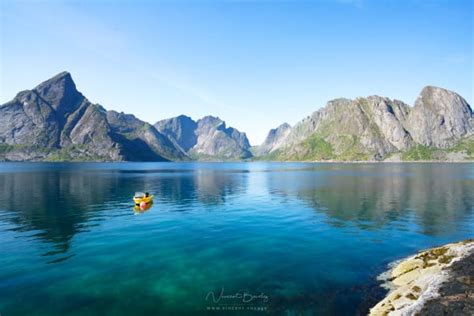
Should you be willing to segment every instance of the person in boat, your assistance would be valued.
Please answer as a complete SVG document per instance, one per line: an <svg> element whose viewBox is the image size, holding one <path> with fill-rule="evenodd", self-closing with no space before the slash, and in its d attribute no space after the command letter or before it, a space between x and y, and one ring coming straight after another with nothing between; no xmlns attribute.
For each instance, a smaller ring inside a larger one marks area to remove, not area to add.
<svg viewBox="0 0 474 316"><path fill-rule="evenodd" d="M149 197L149 193L147 191L145 194L145 197L149 198L147 197Z"/></svg>

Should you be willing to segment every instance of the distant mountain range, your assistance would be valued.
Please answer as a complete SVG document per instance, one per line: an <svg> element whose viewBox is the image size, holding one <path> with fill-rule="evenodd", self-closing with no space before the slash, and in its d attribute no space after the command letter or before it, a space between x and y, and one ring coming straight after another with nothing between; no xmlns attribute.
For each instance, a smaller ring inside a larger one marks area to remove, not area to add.
<svg viewBox="0 0 474 316"><path fill-rule="evenodd" d="M459 95L451 91L431 86L427 86L422 90L413 108L401 101L375 96L351 100L342 98L329 101L326 106L291 127L285 124L271 131L262 145L256 148L254 152L265 159L274 160L340 160L344 161L361 160L459 160L474 159L474 118L470 105Z"/></svg>
<svg viewBox="0 0 474 316"><path fill-rule="evenodd" d="M204 117L196 122L189 117L180 114L180 116L159 121L154 125L157 130L169 138L177 148L184 152L192 159L205 160L215 160L244 159L251 158L250 145L245 133L241 133L237 129L230 127L226 127L226 123L217 117L209 116Z"/></svg>
<svg viewBox="0 0 474 316"><path fill-rule="evenodd" d="M101 105L93 104L78 91L69 72L62 72L33 89L19 92L13 100L0 106L0 160L15 161L175 161L198 160L240 160L244 159L301 161L330 160L336 161L369 160L474 160L474 119L471 107L462 97L452 91L430 86L424 87L413 108L400 101L376 96L352 100L340 99L329 101L325 107L315 112L292 127L286 123L270 131L264 143L259 146L251 147L245 133L226 125L221 119L209 115L196 121L184 115L159 121L153 125L138 119L134 115L105 110Z"/></svg>

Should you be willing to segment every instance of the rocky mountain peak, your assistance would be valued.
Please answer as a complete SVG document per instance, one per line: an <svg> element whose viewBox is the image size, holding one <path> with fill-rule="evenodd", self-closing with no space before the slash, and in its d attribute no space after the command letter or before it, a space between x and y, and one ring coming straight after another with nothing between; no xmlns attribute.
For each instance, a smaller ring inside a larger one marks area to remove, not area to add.
<svg viewBox="0 0 474 316"><path fill-rule="evenodd" d="M226 127L226 126L225 122L218 117L216 117L208 115L209 116L205 116L197 121L197 129L200 131L197 133L201 134L204 133L208 133L213 130L218 130L225 131Z"/></svg>
<svg viewBox="0 0 474 316"><path fill-rule="evenodd" d="M192 121L192 118L186 115L182 114L180 115L175 118L176 120L185 121Z"/></svg>
<svg viewBox="0 0 474 316"><path fill-rule="evenodd" d="M415 107L429 107L433 110L443 111L461 111L464 113L468 113L472 115L472 110L470 106L465 99L456 93L452 91L445 89L433 86L427 86L422 89L415 103Z"/></svg>
<svg viewBox="0 0 474 316"><path fill-rule="evenodd" d="M273 159L290 160L325 160L329 159L350 160L384 159L394 153L422 150L428 146L432 151L452 148L457 144L464 152L459 155L469 155L472 137L474 133L474 117L470 105L457 93L433 86L427 86L422 90L413 108L399 100L375 95L353 99L340 98L329 101L325 107L316 111L293 126L287 134L281 132L280 128L270 130L267 138L263 144L253 150L258 155L267 155L278 149L275 153L268 156Z"/></svg>
<svg viewBox="0 0 474 316"><path fill-rule="evenodd" d="M326 106L328 107L339 106L346 106L352 102L352 100L347 98L335 98L337 99L333 99L327 102Z"/></svg>
<svg viewBox="0 0 474 316"><path fill-rule="evenodd" d="M75 110L85 98L76 88L76 86L69 72L62 72L36 86L33 90L55 110L63 114L69 113Z"/></svg>
<svg viewBox="0 0 474 316"><path fill-rule="evenodd" d="M266 138L265 142L269 141L273 141L275 138L276 137L282 136L286 134L291 130L291 126L287 123L286 122L276 127L278 128L272 129L270 130Z"/></svg>
<svg viewBox="0 0 474 316"><path fill-rule="evenodd" d="M291 125L285 122L286 123L284 123L277 127L277 130L285 130L291 128Z"/></svg>
<svg viewBox="0 0 474 316"><path fill-rule="evenodd" d="M66 71L63 71L48 79L36 86L35 90L40 91L49 86L62 85L65 87L71 87L75 89L76 89L75 84L70 73Z"/></svg>
<svg viewBox="0 0 474 316"><path fill-rule="evenodd" d="M166 136L175 144L179 147L185 152L186 152L195 145L197 141L197 137L195 133L196 127L197 129L197 124L192 118L185 115L179 115L179 116L159 121L155 124L155 128Z"/></svg>
<svg viewBox="0 0 474 316"><path fill-rule="evenodd" d="M232 127L227 127L223 120L215 116L206 116L196 121L185 115L159 121L153 126L130 114L108 111L100 105L89 102L77 89L69 72L62 72L31 89L19 92L14 99L0 106L0 150L0 160L130 160L151 161L193 159L216 160L247 159L253 154L281 160L377 160L401 157L446 157L450 159L471 158L474 133L474 116L470 105L457 93L433 86L423 88L413 107L399 101L375 95L353 99L340 98L329 101L326 106L314 112L293 126L285 123L270 131L264 143L251 149L246 134ZM457 157L453 154L455 148Z"/></svg>
<svg viewBox="0 0 474 316"><path fill-rule="evenodd" d="M250 150L250 145L245 134L232 127L226 127L226 123L218 117L212 116L206 116L196 121L184 115L159 121L154 126L162 133L189 155L196 159L234 159L247 158L251 156Z"/></svg>
<svg viewBox="0 0 474 316"><path fill-rule="evenodd" d="M288 123L284 123L274 129L271 129L262 145L258 146L255 151L259 155L264 155L276 150L286 144L287 137L288 137L291 131L291 127Z"/></svg>
<svg viewBox="0 0 474 316"><path fill-rule="evenodd" d="M67 72L63 72L39 84L35 89L22 91L12 101L0 106L0 147L6 148L0 158L6 160L120 160L155 161L187 159L186 155L166 137L149 124L138 119L134 115L105 110L102 106L89 102L77 89L71 75Z"/></svg>
<svg viewBox="0 0 474 316"><path fill-rule="evenodd" d="M207 116L205 116L197 121L198 124L201 125L210 125L215 127L223 123L225 124L225 122L218 117L217 117L209 115Z"/></svg>
<svg viewBox="0 0 474 316"><path fill-rule="evenodd" d="M474 120L472 110L467 101L455 92L445 89L433 86L427 86L422 89L408 118L408 127L413 138L416 142L428 146L433 146L441 148L445 148L451 146L461 137L471 135L474 131Z"/></svg>

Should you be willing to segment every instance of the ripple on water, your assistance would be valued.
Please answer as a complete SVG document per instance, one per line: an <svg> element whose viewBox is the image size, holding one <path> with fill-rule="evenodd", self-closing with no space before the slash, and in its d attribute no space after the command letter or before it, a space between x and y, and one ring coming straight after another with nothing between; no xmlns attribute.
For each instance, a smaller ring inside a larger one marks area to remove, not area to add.
<svg viewBox="0 0 474 316"><path fill-rule="evenodd" d="M421 166L405 164L350 165L330 164L212 164L99 164L69 167L65 165L41 165L22 172L0 172L0 179L5 185L0 191L0 236L2 243L0 250L0 294L5 314L30 314L51 315L69 313L99 315L105 312L136 315L205 312L205 295L212 290L263 292L271 296L270 311L276 314L306 312L325 314L354 314L356 306L362 302L362 290L389 262L423 248L474 235L473 180L469 166ZM130 197L139 189L155 193L155 203L148 211L135 214ZM25 193L36 197L29 205L16 198ZM46 187L36 183L50 183Z"/></svg>

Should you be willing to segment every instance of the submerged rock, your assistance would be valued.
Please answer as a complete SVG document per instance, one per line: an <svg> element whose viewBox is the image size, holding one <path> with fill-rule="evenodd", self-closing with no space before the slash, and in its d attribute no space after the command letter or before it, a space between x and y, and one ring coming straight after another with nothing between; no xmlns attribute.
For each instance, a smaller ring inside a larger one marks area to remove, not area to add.
<svg viewBox="0 0 474 316"><path fill-rule="evenodd" d="M383 285L391 290L386 297L370 310L370 315L434 315L440 314L473 315L474 309L473 282L472 278L474 270L474 240L468 240L427 250L396 263L391 270L379 277L387 282Z"/></svg>

